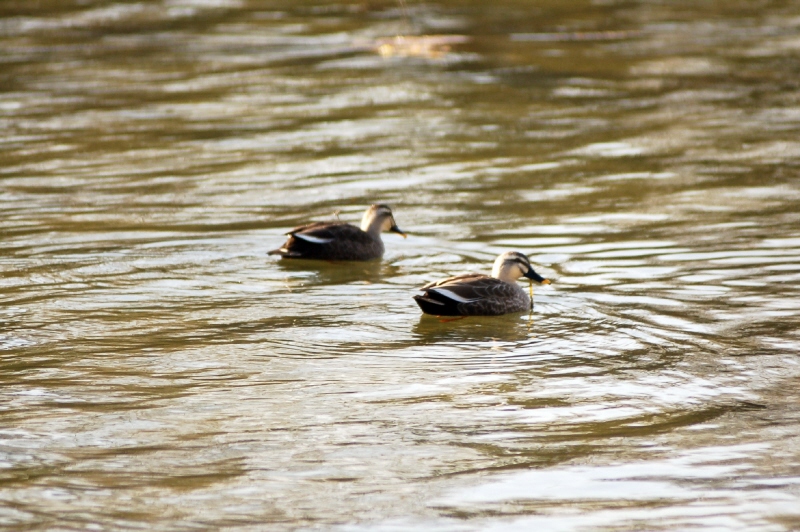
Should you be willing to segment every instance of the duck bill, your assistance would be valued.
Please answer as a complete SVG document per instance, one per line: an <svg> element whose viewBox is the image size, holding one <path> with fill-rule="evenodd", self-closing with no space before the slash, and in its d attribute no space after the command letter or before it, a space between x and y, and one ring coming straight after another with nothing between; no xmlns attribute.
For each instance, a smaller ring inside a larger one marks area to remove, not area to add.
<svg viewBox="0 0 800 532"><path fill-rule="evenodd" d="M394 232L400 234L403 238L407 238L407 235L396 225L392 225L389 230L392 232Z"/></svg>
<svg viewBox="0 0 800 532"><path fill-rule="evenodd" d="M524 276L528 278L541 284L550 284L551 281L541 276L537 273L531 268Z"/></svg>

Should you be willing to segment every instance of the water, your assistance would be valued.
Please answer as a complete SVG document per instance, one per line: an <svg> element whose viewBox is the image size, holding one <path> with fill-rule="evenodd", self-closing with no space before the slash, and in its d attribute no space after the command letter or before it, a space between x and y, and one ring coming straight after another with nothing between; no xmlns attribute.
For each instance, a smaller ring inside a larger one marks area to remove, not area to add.
<svg viewBox="0 0 800 532"><path fill-rule="evenodd" d="M790 530L800 528L800 358L800 185L798 173L800 6L797 2L470 2L408 2L407 10L390 3L212 1L6 3L0 7L0 190L3 240L0 285L0 522L6 529L44 529L439 530ZM536 289L534 314L441 322L421 315L410 296L426 281L466 271L488 271L496 254L523 250L555 284ZM384 261L358 265L284 263L266 255L292 226L314 219L358 221L366 205L389 202L409 239L387 234ZM396 35L434 35L427 40L396 39Z"/></svg>

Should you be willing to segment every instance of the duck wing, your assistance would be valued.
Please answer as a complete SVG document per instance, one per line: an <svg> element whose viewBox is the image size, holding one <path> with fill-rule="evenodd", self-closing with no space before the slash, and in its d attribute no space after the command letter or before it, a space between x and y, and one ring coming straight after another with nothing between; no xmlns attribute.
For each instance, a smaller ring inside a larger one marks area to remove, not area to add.
<svg viewBox="0 0 800 532"><path fill-rule="evenodd" d="M429 283L420 288L423 290L427 290L434 287L440 286L470 284L474 282L480 283L484 279L494 279L484 274L472 273L449 277L445 279Z"/></svg>
<svg viewBox="0 0 800 532"><path fill-rule="evenodd" d="M307 242L321 244L326 244L331 242L337 238L346 238L351 233L355 234L361 230L349 224L344 223L322 222L317 222L297 227L286 233L288 236L300 239Z"/></svg>

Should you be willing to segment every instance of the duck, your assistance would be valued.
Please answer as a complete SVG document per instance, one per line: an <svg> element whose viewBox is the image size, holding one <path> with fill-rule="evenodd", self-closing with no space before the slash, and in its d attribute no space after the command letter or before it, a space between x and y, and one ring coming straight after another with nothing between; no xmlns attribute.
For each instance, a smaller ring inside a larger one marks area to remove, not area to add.
<svg viewBox="0 0 800 532"><path fill-rule="evenodd" d="M399 234L405 238L406 234L396 225L391 208L384 204L373 204L364 213L360 227L339 221L325 222L317 222L297 227L286 233L289 237L282 247L268 252L269 255L277 255L285 259L305 259L339 261L367 261L382 257L385 250L381 235L382 231L391 231Z"/></svg>
<svg viewBox="0 0 800 532"><path fill-rule="evenodd" d="M510 250L498 256L494 262L491 276L477 273L464 274L426 284L421 289L425 294L413 296L423 313L441 316L492 316L525 311L531 308L531 300L527 293L516 281L522 276L542 284L552 283L534 271L529 259L525 254Z"/></svg>

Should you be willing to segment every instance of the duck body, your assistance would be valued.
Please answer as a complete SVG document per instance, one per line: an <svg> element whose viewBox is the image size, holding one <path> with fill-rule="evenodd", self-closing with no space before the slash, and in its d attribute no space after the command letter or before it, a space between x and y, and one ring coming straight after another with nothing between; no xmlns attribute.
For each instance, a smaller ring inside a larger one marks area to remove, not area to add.
<svg viewBox="0 0 800 532"><path fill-rule="evenodd" d="M360 228L343 222L317 222L297 227L286 233L289 237L282 247L269 252L270 255L278 255L282 258L341 261L366 261L381 258L385 250L381 237L381 231L386 230L393 231L405 236L395 223L390 208L384 205L372 205L365 214Z"/></svg>
<svg viewBox="0 0 800 532"><path fill-rule="evenodd" d="M278 255L284 258L296 258L318 260L346 260L365 261L382 257L385 250L384 244L380 238L375 238L353 225L341 222L318 222L294 228L286 234L290 237L281 248L269 252L269 254Z"/></svg>
<svg viewBox="0 0 800 532"><path fill-rule="evenodd" d="M431 283L421 287L425 295L413 297L424 313L445 316L459 316L480 315L491 316L528 310L530 306L530 298L517 283L511 284L484 274L466 274Z"/></svg>
<svg viewBox="0 0 800 532"><path fill-rule="evenodd" d="M427 284L421 288L424 294L413 297L424 313L442 316L492 316L525 311L531 308L531 299L525 291L515 280L522 276L544 284L550 284L549 280L542 277L533 270L528 259L524 254L516 252L506 252L496 259L492 276L481 274L463 274Z"/></svg>

